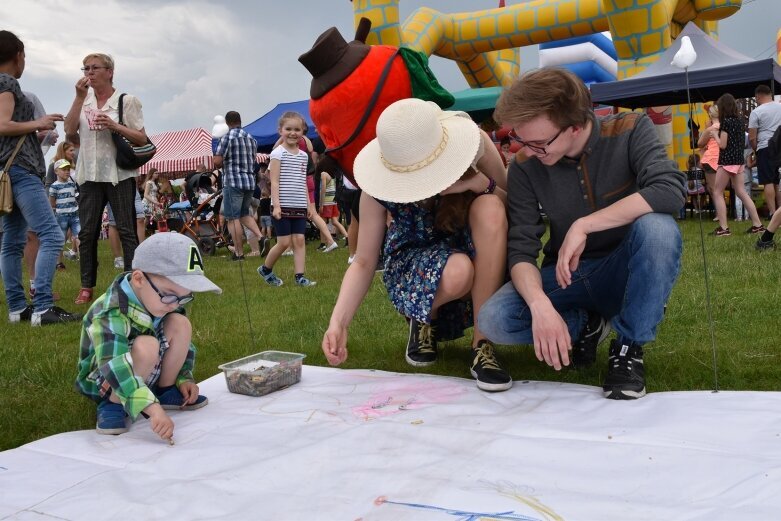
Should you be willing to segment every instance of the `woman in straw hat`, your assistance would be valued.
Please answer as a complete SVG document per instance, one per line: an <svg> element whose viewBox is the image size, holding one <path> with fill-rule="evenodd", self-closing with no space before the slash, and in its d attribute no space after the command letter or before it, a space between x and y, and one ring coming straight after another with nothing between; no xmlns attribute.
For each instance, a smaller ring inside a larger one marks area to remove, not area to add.
<svg viewBox="0 0 781 521"><path fill-rule="evenodd" d="M393 305L409 322L409 338L406 349L406 361L419 368L434 363L437 355L437 341L462 337L464 329L471 326L481 306L501 285L505 276L507 222L505 212L506 171L495 147L488 136L463 112L442 112L436 104L412 98L394 102L380 116L377 125L377 138L366 145L357 156L353 167L356 180L363 190L360 203L361 223L356 257L346 273L321 346L330 364L337 365L347 359L347 328L371 284L384 236L385 269L383 279ZM511 388L512 380L496 359L491 346L475 324L472 343L471 372L479 388L489 391L501 391ZM393 219L385 234L386 210Z"/></svg>

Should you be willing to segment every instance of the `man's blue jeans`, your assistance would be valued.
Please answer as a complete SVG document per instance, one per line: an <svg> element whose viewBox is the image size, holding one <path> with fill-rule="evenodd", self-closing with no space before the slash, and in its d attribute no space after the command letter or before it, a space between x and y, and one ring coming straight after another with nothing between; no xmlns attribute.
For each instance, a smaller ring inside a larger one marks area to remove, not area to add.
<svg viewBox="0 0 781 521"><path fill-rule="evenodd" d="M650 213L634 221L621 244L608 256L596 259L582 259L572 277L572 284L564 290L560 288L555 277L555 263L541 268L543 290L566 323L573 342L578 340L587 320L587 311L599 312L604 318L612 318L612 325L622 339L642 344L654 340L657 327L663 317L664 307L680 271L682 247L680 230L672 217L665 214ZM533 344L531 312L510 281L498 290L481 308L478 320L479 328L491 341L501 344Z"/></svg>
<svg viewBox="0 0 781 521"><path fill-rule="evenodd" d="M2 218L3 233L0 263L8 308L9 312L23 310L27 304L22 277L22 261L24 248L27 241L28 226L39 238L40 246L35 265L35 277L34 281L36 290L33 300L34 312L40 312L53 307L52 282L59 254L64 244L64 236L56 219L40 178L22 167L12 166L9 171L14 201L14 210Z"/></svg>

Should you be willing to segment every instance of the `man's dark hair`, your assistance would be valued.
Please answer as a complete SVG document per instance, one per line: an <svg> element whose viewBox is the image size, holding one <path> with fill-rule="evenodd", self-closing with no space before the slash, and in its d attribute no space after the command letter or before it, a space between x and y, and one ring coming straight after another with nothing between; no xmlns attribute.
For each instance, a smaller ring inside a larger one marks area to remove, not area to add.
<svg viewBox="0 0 781 521"><path fill-rule="evenodd" d="M766 96L771 96L772 94L770 87L764 84L761 84L756 87L755 92L755 96L763 95Z"/></svg>
<svg viewBox="0 0 781 521"><path fill-rule="evenodd" d="M241 125L241 118L239 113L235 111L230 111L226 113L225 118L226 123L230 126Z"/></svg>
<svg viewBox="0 0 781 521"><path fill-rule="evenodd" d="M18 53L24 51L24 43L13 33L6 30L0 30L0 63L4 64L15 58Z"/></svg>

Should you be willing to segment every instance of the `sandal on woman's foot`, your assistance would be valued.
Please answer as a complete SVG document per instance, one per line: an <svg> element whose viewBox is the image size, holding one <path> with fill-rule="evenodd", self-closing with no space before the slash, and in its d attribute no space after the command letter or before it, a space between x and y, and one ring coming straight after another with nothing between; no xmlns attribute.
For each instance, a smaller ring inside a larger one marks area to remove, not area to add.
<svg viewBox="0 0 781 521"><path fill-rule="evenodd" d="M79 292L77 297L74 302L76 304L86 304L92 301L93 291L91 288L81 288Z"/></svg>

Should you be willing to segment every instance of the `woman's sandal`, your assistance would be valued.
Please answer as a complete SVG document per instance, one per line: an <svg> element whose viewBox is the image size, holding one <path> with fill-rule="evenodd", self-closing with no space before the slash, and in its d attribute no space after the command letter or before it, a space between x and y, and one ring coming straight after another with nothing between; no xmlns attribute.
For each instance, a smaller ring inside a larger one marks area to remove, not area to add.
<svg viewBox="0 0 781 521"><path fill-rule="evenodd" d="M93 290L90 288L81 288L74 302L76 304L86 304L92 301L93 294Z"/></svg>

